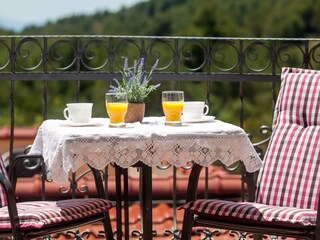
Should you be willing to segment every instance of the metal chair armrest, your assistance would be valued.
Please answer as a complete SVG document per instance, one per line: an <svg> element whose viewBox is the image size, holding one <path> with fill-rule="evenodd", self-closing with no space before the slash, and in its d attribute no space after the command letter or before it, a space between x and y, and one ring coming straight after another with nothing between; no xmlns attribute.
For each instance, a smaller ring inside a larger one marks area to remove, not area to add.
<svg viewBox="0 0 320 240"><path fill-rule="evenodd" d="M189 177L187 190L186 203L193 201L197 199L197 194L199 177L203 166L200 165L196 163L193 166Z"/></svg>
<svg viewBox="0 0 320 240"><path fill-rule="evenodd" d="M255 200L256 181L256 180L258 172L251 173L247 172L246 172L244 176L244 181L247 185L247 189L248 189L247 193L247 197L246 199L242 199L250 202L254 202Z"/></svg>
<svg viewBox="0 0 320 240"><path fill-rule="evenodd" d="M26 164L26 160L32 160L30 159L40 160L41 167L44 164L42 155L30 155L22 154L24 155L20 155L13 160L10 170L9 175L10 181L12 185L13 190L15 191L16 187L17 178L17 171L20 165L22 164ZM32 168L30 169L40 166L38 165L36 166L29 167Z"/></svg>
<svg viewBox="0 0 320 240"><path fill-rule="evenodd" d="M97 193L99 198L106 199L106 194L104 190L103 183L103 179L102 179L100 171L94 168L88 164L89 167L92 172L93 176L94 176L95 182Z"/></svg>
<svg viewBox="0 0 320 240"><path fill-rule="evenodd" d="M14 239L19 239L18 236L21 236L20 224L18 214L15 196L12 186L7 177L0 173L0 183L4 191L7 201L8 212L9 214L12 230L12 233L14 237Z"/></svg>
<svg viewBox="0 0 320 240"><path fill-rule="evenodd" d="M258 142L254 142L252 143L256 151L262 160L264 158L265 150L263 146L267 146L269 142L271 137L272 129L270 126L266 125L262 125L259 130L260 134L263 136L263 140L262 140ZM255 200L255 196L256 184L259 171L252 173L246 172L242 173L243 181L247 184L248 190L247 196L246 199L243 195L243 200L249 201L250 202L254 202ZM252 140L253 136L250 134L248 134L249 139Z"/></svg>

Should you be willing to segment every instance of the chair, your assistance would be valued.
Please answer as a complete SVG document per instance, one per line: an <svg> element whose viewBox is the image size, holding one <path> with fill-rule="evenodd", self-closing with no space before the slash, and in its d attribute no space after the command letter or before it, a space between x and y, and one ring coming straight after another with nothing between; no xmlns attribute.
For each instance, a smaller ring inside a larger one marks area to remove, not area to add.
<svg viewBox="0 0 320 240"><path fill-rule="evenodd" d="M6 236L12 236L16 240L29 239L46 236L52 234L61 232L82 226L101 221L103 224L107 240L114 239L109 216L109 211L115 204L111 201L105 199L105 194L102 187L102 181L100 172L92 168L96 182L97 188L99 198L93 198L71 199L55 201L39 201L17 202L14 193L15 179L13 186L9 181L1 154L0 155L0 238Z"/></svg>
<svg viewBox="0 0 320 240"><path fill-rule="evenodd" d="M264 164L259 173L255 186L255 193L249 193L249 199L244 202L235 202L220 200L196 199L196 182L202 167L197 166L193 169L189 180L187 202L179 209L185 209L181 239L186 240L190 239L193 227L198 226L231 230L247 233L252 233L255 239L262 239L263 234L316 240L320 240L320 217L319 204L320 162L320 71L294 68L282 68L281 79L281 86L275 108L271 138L264 159ZM254 184L252 180L256 179L253 174L248 174L248 188Z"/></svg>

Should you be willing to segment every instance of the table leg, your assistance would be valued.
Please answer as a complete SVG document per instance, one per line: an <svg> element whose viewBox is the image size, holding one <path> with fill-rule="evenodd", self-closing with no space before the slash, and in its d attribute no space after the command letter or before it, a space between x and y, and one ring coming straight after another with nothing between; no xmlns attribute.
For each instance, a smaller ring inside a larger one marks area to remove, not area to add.
<svg viewBox="0 0 320 240"><path fill-rule="evenodd" d="M151 240L152 238L152 168L144 164L141 165L140 174L140 206L142 209L142 218L143 238L145 240Z"/></svg>
<svg viewBox="0 0 320 240"><path fill-rule="evenodd" d="M116 220L117 226L116 225L117 233L117 240L122 240L123 235L125 240L129 240L129 204L128 183L128 170L124 169L119 166L115 164L116 186L116 212L117 222ZM123 234L122 223L122 205L124 209L124 232ZM122 178L123 175L123 180ZM122 189L123 186L123 191Z"/></svg>
<svg viewBox="0 0 320 240"><path fill-rule="evenodd" d="M116 187L116 193L115 197L116 203L116 228L117 240L121 240L122 238L122 216L121 212L122 206L121 207L122 200L121 191L122 193L121 180L121 170L119 166L115 164Z"/></svg>
<svg viewBox="0 0 320 240"><path fill-rule="evenodd" d="M125 240L129 240L129 205L129 201L128 184L128 169L123 169L123 173L124 191L124 206L123 204L124 210L124 224Z"/></svg>
<svg viewBox="0 0 320 240"><path fill-rule="evenodd" d="M152 231L152 168L140 162L133 167L139 168L140 188L140 195L139 193L140 202L141 216L142 234L143 240L151 240L153 232ZM125 234L124 236L126 240L129 238L129 224L128 211L125 210L128 209L128 180L127 169L123 169L117 165L115 166L116 172L116 187L117 191L116 194L116 198L117 206L116 204L117 218L117 240L121 240L123 236L122 227L122 216L121 212L123 199L124 200L125 216ZM125 176L124 177L124 196L122 196L122 186L121 175Z"/></svg>

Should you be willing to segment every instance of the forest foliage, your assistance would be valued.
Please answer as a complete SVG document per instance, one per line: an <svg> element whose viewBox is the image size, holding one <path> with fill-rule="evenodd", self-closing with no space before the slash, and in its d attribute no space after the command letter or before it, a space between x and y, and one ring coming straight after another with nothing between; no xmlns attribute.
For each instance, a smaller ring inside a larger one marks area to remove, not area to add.
<svg viewBox="0 0 320 240"><path fill-rule="evenodd" d="M271 0L265 1L253 0L149 0L128 8L123 8L115 13L103 10L92 15L76 15L61 19L55 22L49 22L42 26L29 26L19 33L0 29L0 35L111 35L154 36L185 36L218 37L297 38L318 37L320 32L320 19L317 12L320 7L320 0ZM16 84L17 91L16 100L16 124L21 125L39 124L42 119L42 104L41 93L36 98L32 92L41 92L43 87L31 82L21 82ZM251 98L245 100L246 112L246 118L245 127L256 127L262 124L271 122L272 104L270 98L270 85L253 86L249 85L247 91ZM239 114L238 89L227 84L217 83L212 88L212 102L213 108L210 113L230 122L238 123ZM49 100L53 107L48 117L61 118L61 110L66 102L73 100L72 83L60 83L58 84L50 84L49 88L53 96ZM106 91L107 87L105 83L98 81L94 84L84 82L82 86L83 96L82 101L94 101L97 105L95 116L106 117L102 99L104 98L102 91ZM205 95L205 84L193 83L181 87L186 93L187 97L192 98L192 94ZM2 110L8 113L9 99L9 91L2 95L0 102ZM161 100L155 94L147 100L147 105ZM159 108L149 107L149 114L161 114ZM3 115L0 119L0 125L9 124L9 118ZM1 83L1 89L10 89L10 82ZM265 102L265 106L261 107L255 103ZM167 85L162 85L163 89Z"/></svg>
<svg viewBox="0 0 320 240"><path fill-rule="evenodd" d="M129 8L124 8L114 14L107 11L102 11L92 15L79 15L61 19L55 22L49 22L45 25L41 27L31 26L24 29L21 33L26 35L39 34L93 34L116 35L140 35L163 36L185 36L240 37L268 37L293 38L318 37L320 32L320 19L317 14L320 7L320 0L270 0L266 1L254 0L241 0L237 1L231 0L151 0L137 4Z"/></svg>

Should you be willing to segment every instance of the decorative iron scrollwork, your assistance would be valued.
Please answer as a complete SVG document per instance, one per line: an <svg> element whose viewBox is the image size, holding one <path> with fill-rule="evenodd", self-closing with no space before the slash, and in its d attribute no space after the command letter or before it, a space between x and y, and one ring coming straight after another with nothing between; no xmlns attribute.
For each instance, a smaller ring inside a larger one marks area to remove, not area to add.
<svg viewBox="0 0 320 240"><path fill-rule="evenodd" d="M276 50L277 61L277 66L281 69L282 67L291 65L293 67L304 67L307 59L308 58L307 54L303 49L302 45L303 46L304 45L299 42L289 41L283 41L285 42L281 42L279 46Z"/></svg>
<svg viewBox="0 0 320 240"><path fill-rule="evenodd" d="M265 71L271 66L272 62L272 49L269 45L268 47L266 42L257 41L250 43L244 50L244 57L245 55L244 62L246 67L253 72L263 72Z"/></svg>
<svg viewBox="0 0 320 240"><path fill-rule="evenodd" d="M223 41L215 41L210 51L210 56L212 57L211 62L212 62L212 66L219 71L226 72L233 72L240 63L239 61L241 56L239 51L236 46L234 41L227 41L221 40Z"/></svg>
<svg viewBox="0 0 320 240"><path fill-rule="evenodd" d="M308 39L275 39L241 38L172 37L122 36L38 36L18 36L10 38L0 37L0 72L32 72L36 73L79 72L83 71L108 73L117 72L122 68L124 57L128 57L130 61L144 57L151 67L156 59L160 60L156 72L179 73L196 73L201 72L207 74L242 74L253 73L278 74L283 66L317 68L320 62L320 45L316 40ZM11 70L11 60L14 66Z"/></svg>
<svg viewBox="0 0 320 240"><path fill-rule="evenodd" d="M270 127L266 125L262 125L259 130L259 131L264 137L264 139L258 142L252 144L260 157L263 158L264 154L264 150L263 147L265 147L268 143L270 140L272 131L271 127ZM249 136L250 138L253 136Z"/></svg>
<svg viewBox="0 0 320 240"><path fill-rule="evenodd" d="M164 236L173 236L168 240L181 240L180 235L181 231L177 229L173 230L165 230L164 232Z"/></svg>
<svg viewBox="0 0 320 240"><path fill-rule="evenodd" d="M207 57L208 53L207 53L205 45L200 41L196 40L186 40L182 45L179 50L180 61L185 69L192 72L199 71L203 68L204 68L207 63Z"/></svg>
<svg viewBox="0 0 320 240"><path fill-rule="evenodd" d="M70 70L74 67L77 60L77 49L75 45L74 40L68 40L62 39L54 42L48 49L48 57L49 65L55 70L61 71Z"/></svg>
<svg viewBox="0 0 320 240"><path fill-rule="evenodd" d="M233 237L238 236L238 240L245 240L248 239L246 238L253 239L253 235L251 233L238 231L230 230L229 233L230 236Z"/></svg>
<svg viewBox="0 0 320 240"><path fill-rule="evenodd" d="M39 68L39 67L43 62L43 55L44 51L43 48L38 39L29 37L20 40L17 45L15 52L16 54L15 59L17 66L19 66L22 70L29 71L35 70Z"/></svg>
<svg viewBox="0 0 320 240"><path fill-rule="evenodd" d="M138 59L141 57L146 57L141 53L143 52L141 47L136 40L132 39L124 39L119 42L115 44L114 49L114 65L115 65L117 69L122 69L123 61L123 60L126 56L129 59ZM130 49L130 53L129 55L128 49ZM117 59L119 59L123 59L120 61ZM131 57L129 57L127 56L131 55Z"/></svg>
<svg viewBox="0 0 320 240"><path fill-rule="evenodd" d="M146 46L146 51L147 57L151 63L150 59L153 63L148 66L152 67L156 59L160 59L159 64L156 69L157 71L166 70L170 68L177 59L177 54L169 41L161 40L162 39L157 39ZM162 53L164 53L164 52L170 56L168 59L164 58Z"/></svg>
<svg viewBox="0 0 320 240"><path fill-rule="evenodd" d="M320 44L317 44L311 48L310 51L310 66L311 64L312 68L315 68L317 66L319 66L320 60Z"/></svg>
<svg viewBox="0 0 320 240"><path fill-rule="evenodd" d="M83 177L91 172L91 170L88 170L78 176L77 177L76 179L69 178L68 180L69 182L69 187L67 188L64 186L60 186L59 190L62 194L66 194L72 192L70 191L75 191L82 194L88 192L88 186L84 185L82 185L79 187L78 188L78 183Z"/></svg>
<svg viewBox="0 0 320 240"><path fill-rule="evenodd" d="M214 240L213 236L220 236L221 232L220 230L204 229L199 229L195 230L195 235L202 236L204 237L202 238L200 239L202 240Z"/></svg>
<svg viewBox="0 0 320 240"><path fill-rule="evenodd" d="M90 230L85 230L87 231L80 232L79 229L75 229L74 231L69 230L64 233L66 239L72 239L79 240L88 239L91 235ZM62 233L58 233L51 236L47 236L51 238L47 238L49 239L58 239L63 235Z"/></svg>
<svg viewBox="0 0 320 240"><path fill-rule="evenodd" d="M1 40L0 41L0 71L6 68L10 63L10 48L6 42L7 41Z"/></svg>
<svg viewBox="0 0 320 240"><path fill-rule="evenodd" d="M132 230L131 235L133 237L138 237L139 240L144 239L143 236L143 232L139 230ZM153 237L157 236L157 232L154 230L152 230L152 235Z"/></svg>
<svg viewBox="0 0 320 240"><path fill-rule="evenodd" d="M101 70L107 65L109 60L108 58L109 50L105 43L106 42L99 39L95 39L86 42L81 49L81 62L86 69L93 71Z"/></svg>

